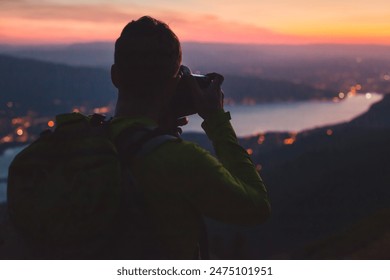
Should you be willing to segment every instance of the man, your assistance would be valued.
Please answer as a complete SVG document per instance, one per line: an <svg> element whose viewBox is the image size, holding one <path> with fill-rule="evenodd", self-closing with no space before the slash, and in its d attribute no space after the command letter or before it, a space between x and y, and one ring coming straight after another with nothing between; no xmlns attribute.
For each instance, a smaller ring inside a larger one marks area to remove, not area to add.
<svg viewBox="0 0 390 280"><path fill-rule="evenodd" d="M183 80L191 94L196 111L204 120L202 126L214 146L218 159L194 143L178 140L166 141L145 155L134 160L130 168L135 184L141 188L144 197L147 217L153 231L143 242L149 238L151 242L157 241L160 251L159 256L150 255L151 258L178 259L188 259L197 258L199 253L199 243L202 233L202 215L228 223L253 225L264 222L271 213L266 189L247 153L238 143L235 133L229 121L231 116L223 110L223 94L220 88L224 78L218 74L210 74L211 84L203 91L192 76L182 76L179 72L182 57L179 40L166 24L150 17L143 17L128 24L123 30L115 45L115 61L111 73L113 83L118 90L118 96L115 119L111 122L114 135L119 135L124 128L131 126L157 126L166 130L185 124L185 120L174 115L171 101L176 92L179 81ZM146 252L142 258L149 258Z"/></svg>

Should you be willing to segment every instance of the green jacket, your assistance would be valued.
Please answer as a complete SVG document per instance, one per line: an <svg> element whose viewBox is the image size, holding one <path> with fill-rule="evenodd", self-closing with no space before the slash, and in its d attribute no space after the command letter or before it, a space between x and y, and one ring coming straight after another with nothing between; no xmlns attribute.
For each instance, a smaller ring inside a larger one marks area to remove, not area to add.
<svg viewBox="0 0 390 280"><path fill-rule="evenodd" d="M165 142L146 155L135 160L131 166L132 174L137 184L143 188L147 203L156 229L156 233L163 245L167 258L176 259L192 259L196 253L201 232L201 217L205 216L223 222L244 225L253 225L263 223L270 214L270 206L266 189L247 152L239 145L234 131L230 123L230 114L221 110L210 117L207 121L203 122L202 127L213 144L217 158L194 143L185 141L171 141ZM146 119L116 118L112 123L114 138L123 128L136 124L142 124L146 126L155 125L151 120Z"/></svg>

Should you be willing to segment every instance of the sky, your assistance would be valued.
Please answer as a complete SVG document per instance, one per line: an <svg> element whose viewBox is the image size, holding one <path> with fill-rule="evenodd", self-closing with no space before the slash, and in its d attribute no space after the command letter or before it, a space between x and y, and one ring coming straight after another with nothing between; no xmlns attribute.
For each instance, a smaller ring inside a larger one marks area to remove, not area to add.
<svg viewBox="0 0 390 280"><path fill-rule="evenodd" d="M144 15L149 15L166 22L182 41L209 42L249 44L306 44L310 43L375 44L390 45L390 0L384 0L219 0L103 0L0 0L0 44L56 44L98 41L113 41L118 37L123 27L131 20L135 20Z"/></svg>

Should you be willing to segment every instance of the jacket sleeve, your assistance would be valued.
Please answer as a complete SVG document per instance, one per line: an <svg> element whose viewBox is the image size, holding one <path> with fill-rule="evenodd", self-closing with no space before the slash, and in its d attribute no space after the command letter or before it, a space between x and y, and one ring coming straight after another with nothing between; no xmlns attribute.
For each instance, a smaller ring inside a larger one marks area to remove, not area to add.
<svg viewBox="0 0 390 280"><path fill-rule="evenodd" d="M258 224L264 222L270 214L270 205L266 189L262 180L245 149L239 145L236 135L230 123L230 113L219 110L201 125L212 142L217 156L216 158L203 149L195 145L187 150L192 161L192 167L187 176L191 177L190 188L189 194L187 198L206 216L225 222L240 224Z"/></svg>

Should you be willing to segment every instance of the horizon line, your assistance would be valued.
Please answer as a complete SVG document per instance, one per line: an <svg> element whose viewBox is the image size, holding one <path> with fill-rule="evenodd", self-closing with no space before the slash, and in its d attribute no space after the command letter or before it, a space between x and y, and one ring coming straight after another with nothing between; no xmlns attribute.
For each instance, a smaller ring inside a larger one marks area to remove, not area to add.
<svg viewBox="0 0 390 280"><path fill-rule="evenodd" d="M261 43L229 42L223 42L201 41L182 41L181 44L188 44L211 45L222 45L245 46L371 46L386 47L390 47L390 43L373 43L375 42L367 43L346 43L332 42L292 43ZM0 46L17 47L49 47L72 46L77 45L100 44L111 44L114 46L116 40L105 40L99 41L94 40L90 41L85 41L63 42L39 43L0 43Z"/></svg>

